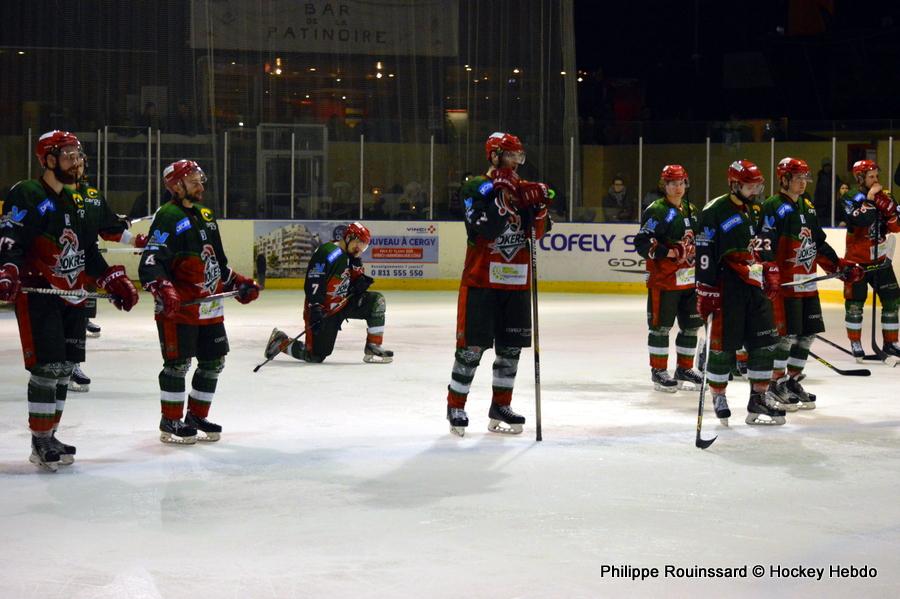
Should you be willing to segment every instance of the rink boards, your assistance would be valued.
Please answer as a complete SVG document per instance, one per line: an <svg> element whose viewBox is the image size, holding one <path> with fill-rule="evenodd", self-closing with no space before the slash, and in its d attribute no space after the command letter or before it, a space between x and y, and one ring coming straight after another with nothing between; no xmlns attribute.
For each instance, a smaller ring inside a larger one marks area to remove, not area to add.
<svg viewBox="0 0 900 599"><path fill-rule="evenodd" d="M638 229L637 224L557 223L547 235L538 242L538 277L541 290L548 291L602 293L644 293L644 262L632 244ZM364 221L374 236L363 260L369 273L376 278L376 289L444 290L457 288L466 252L466 234L463 222L403 221ZM286 239L273 250L287 253L278 257L267 278L269 288L302 288L303 272L313 246L321 240L327 240L341 223L334 221L294 221L220 220L219 224L230 265L241 273L255 272L255 249L263 246L265 239L276 239ZM837 279L818 283L824 301L842 301L842 285ZM846 234L845 229L826 229L829 243L840 256L844 254ZM124 263L132 277L137 275L137 256L117 254L116 260ZM147 232L148 224L139 222L134 232ZM896 263L894 272L900 272Z"/></svg>

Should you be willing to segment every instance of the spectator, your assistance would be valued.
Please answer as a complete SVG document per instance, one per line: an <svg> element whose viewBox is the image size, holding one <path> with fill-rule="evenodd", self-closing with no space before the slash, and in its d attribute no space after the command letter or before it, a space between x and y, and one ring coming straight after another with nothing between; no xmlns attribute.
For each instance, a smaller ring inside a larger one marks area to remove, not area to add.
<svg viewBox="0 0 900 599"><path fill-rule="evenodd" d="M822 158L821 164L822 168L818 171L813 203L817 214L821 216L820 222L824 226L833 226L831 219L834 196L831 180L832 174L832 166L830 158ZM843 183L840 178L836 176L835 182L838 187Z"/></svg>
<svg viewBox="0 0 900 599"><path fill-rule="evenodd" d="M160 129L160 120L155 103L149 100L145 105L143 111L140 116L139 122L139 126L144 129L148 128L156 129Z"/></svg>
<svg viewBox="0 0 900 599"><path fill-rule="evenodd" d="M655 201L665 197L664 182L661 178L657 183L657 187L648 191L643 198L641 205L642 210L646 208Z"/></svg>
<svg viewBox="0 0 900 599"><path fill-rule="evenodd" d="M836 200L840 200L843 196L849 192L850 188L847 183L841 183L838 192L836 196ZM839 222L834 226L841 227L846 227L846 223L839 216L844 214L844 210L839 210L837 213L837 218Z"/></svg>
<svg viewBox="0 0 900 599"><path fill-rule="evenodd" d="M177 107L176 113L172 123L173 132L192 136L197 134L194 124L194 121L190 110L185 101L179 101Z"/></svg>
<svg viewBox="0 0 900 599"><path fill-rule="evenodd" d="M613 180L608 192L602 201L605 221L610 222L636 222L636 207L633 202L628 199L624 178L620 176L616 176Z"/></svg>

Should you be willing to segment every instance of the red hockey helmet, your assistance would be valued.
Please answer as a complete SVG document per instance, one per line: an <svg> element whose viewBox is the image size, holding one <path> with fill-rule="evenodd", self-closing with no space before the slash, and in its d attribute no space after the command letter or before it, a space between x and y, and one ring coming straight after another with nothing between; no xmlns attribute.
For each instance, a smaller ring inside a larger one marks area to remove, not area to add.
<svg viewBox="0 0 900 599"><path fill-rule="evenodd" d="M853 164L852 171L853 175L857 178L861 176L864 177L868 172L873 170L880 171L879 166L874 161L866 159L857 161Z"/></svg>
<svg viewBox="0 0 900 599"><path fill-rule="evenodd" d="M661 172L660 179L665 182L684 180L687 185L689 177L685 168L682 165L674 164L664 166Z"/></svg>
<svg viewBox="0 0 900 599"><path fill-rule="evenodd" d="M517 136L508 133L500 132L494 132L488 138L485 144L486 159L492 163L492 154L496 152L510 152L518 164L524 164L525 160L525 153L524 148L520 140Z"/></svg>
<svg viewBox="0 0 900 599"><path fill-rule="evenodd" d="M357 239L367 246L369 245L371 238L371 232L363 225L357 221L347 226L343 234L343 239L345 243L349 243L352 239Z"/></svg>
<svg viewBox="0 0 900 599"><path fill-rule="evenodd" d="M785 157L777 164L776 173L779 180L784 177L792 178L796 176L805 178L807 181L811 181L811 171L809 166L804 160L790 157Z"/></svg>
<svg viewBox="0 0 900 599"><path fill-rule="evenodd" d="M163 178L165 186L170 192L175 193L177 184L190 174L197 172L201 175L201 183L205 183L207 179L202 169L195 161L184 159L175 162L166 167L163 172Z"/></svg>
<svg viewBox="0 0 900 599"><path fill-rule="evenodd" d="M72 132L57 130L53 130L40 136L35 149L35 153L42 167L46 168L46 155L53 154L58 157L61 149L65 147L75 146L83 158L84 156L81 144L77 137Z"/></svg>
<svg viewBox="0 0 900 599"><path fill-rule="evenodd" d="M728 181L733 190L737 187L747 185L754 188L750 195L753 196L763 192L765 180L759 168L752 162L746 159L742 159L733 162L728 169Z"/></svg>

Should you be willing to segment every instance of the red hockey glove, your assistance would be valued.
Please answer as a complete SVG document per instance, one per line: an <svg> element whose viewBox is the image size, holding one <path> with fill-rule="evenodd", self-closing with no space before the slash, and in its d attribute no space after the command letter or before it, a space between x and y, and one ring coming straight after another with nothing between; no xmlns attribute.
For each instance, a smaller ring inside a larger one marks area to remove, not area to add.
<svg viewBox="0 0 900 599"><path fill-rule="evenodd" d="M865 276L865 272L863 268L854 262L841 258L838 262L838 271L842 271L840 276L838 278L849 284L853 284L862 280Z"/></svg>
<svg viewBox="0 0 900 599"><path fill-rule="evenodd" d="M318 333L322 326L326 317L324 307L320 304L313 304L309 306L309 328L314 333Z"/></svg>
<svg viewBox="0 0 900 599"><path fill-rule="evenodd" d="M777 264L773 262L767 262L763 264L763 291L770 301L774 301L778 298L780 290L780 272Z"/></svg>
<svg viewBox="0 0 900 599"><path fill-rule="evenodd" d="M133 244L135 248L143 248L147 246L149 239L150 238L146 235L140 233L134 236Z"/></svg>
<svg viewBox="0 0 900 599"><path fill-rule="evenodd" d="M701 283L697 283L696 289L697 301L697 310L701 318L706 321L710 315L714 315L721 310L721 293L718 287L716 287Z"/></svg>
<svg viewBox="0 0 900 599"><path fill-rule="evenodd" d="M0 269L0 301L14 302L16 299L21 289L21 283L19 277L19 271L17 265L10 263L5 263Z"/></svg>
<svg viewBox="0 0 900 599"><path fill-rule="evenodd" d="M519 178L514 170L506 168L494 169L490 176L494 187L505 191L512 196L516 196L518 188Z"/></svg>
<svg viewBox="0 0 900 599"><path fill-rule="evenodd" d="M544 183L523 181L518 185L517 203L520 208L533 208L542 209L550 203L551 197L548 186Z"/></svg>
<svg viewBox="0 0 900 599"><path fill-rule="evenodd" d="M252 279L244 276L232 270L230 276L224 285L225 291L230 291L237 290L238 294L236 297L237 301L243 304L250 303L258 298L260 289L258 284Z"/></svg>
<svg viewBox="0 0 900 599"><path fill-rule="evenodd" d="M879 192L875 197L875 204L878 209L887 219L897 215L897 204L892 198L883 192Z"/></svg>
<svg viewBox="0 0 900 599"><path fill-rule="evenodd" d="M120 265L114 265L109 267L102 277L97 279L97 286L107 291L111 297L109 298L119 310L129 311L138 303L139 297L136 289L128 277L124 267Z"/></svg>
<svg viewBox="0 0 900 599"><path fill-rule="evenodd" d="M694 244L681 241L676 244L667 248L667 256L679 264L689 264L694 257L696 252Z"/></svg>
<svg viewBox="0 0 900 599"><path fill-rule="evenodd" d="M145 289L151 293L155 300L155 310L165 318L172 318L179 310L181 301L178 293L171 282L166 279L159 278L145 285Z"/></svg>

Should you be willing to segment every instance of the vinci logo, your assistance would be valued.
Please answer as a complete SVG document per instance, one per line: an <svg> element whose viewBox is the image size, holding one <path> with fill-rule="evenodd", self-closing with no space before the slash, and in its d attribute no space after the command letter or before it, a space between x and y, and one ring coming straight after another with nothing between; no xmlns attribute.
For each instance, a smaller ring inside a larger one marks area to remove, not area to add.
<svg viewBox="0 0 900 599"><path fill-rule="evenodd" d="M410 226L406 227L406 233L423 233L434 234L438 229L433 225L424 226L416 227Z"/></svg>

